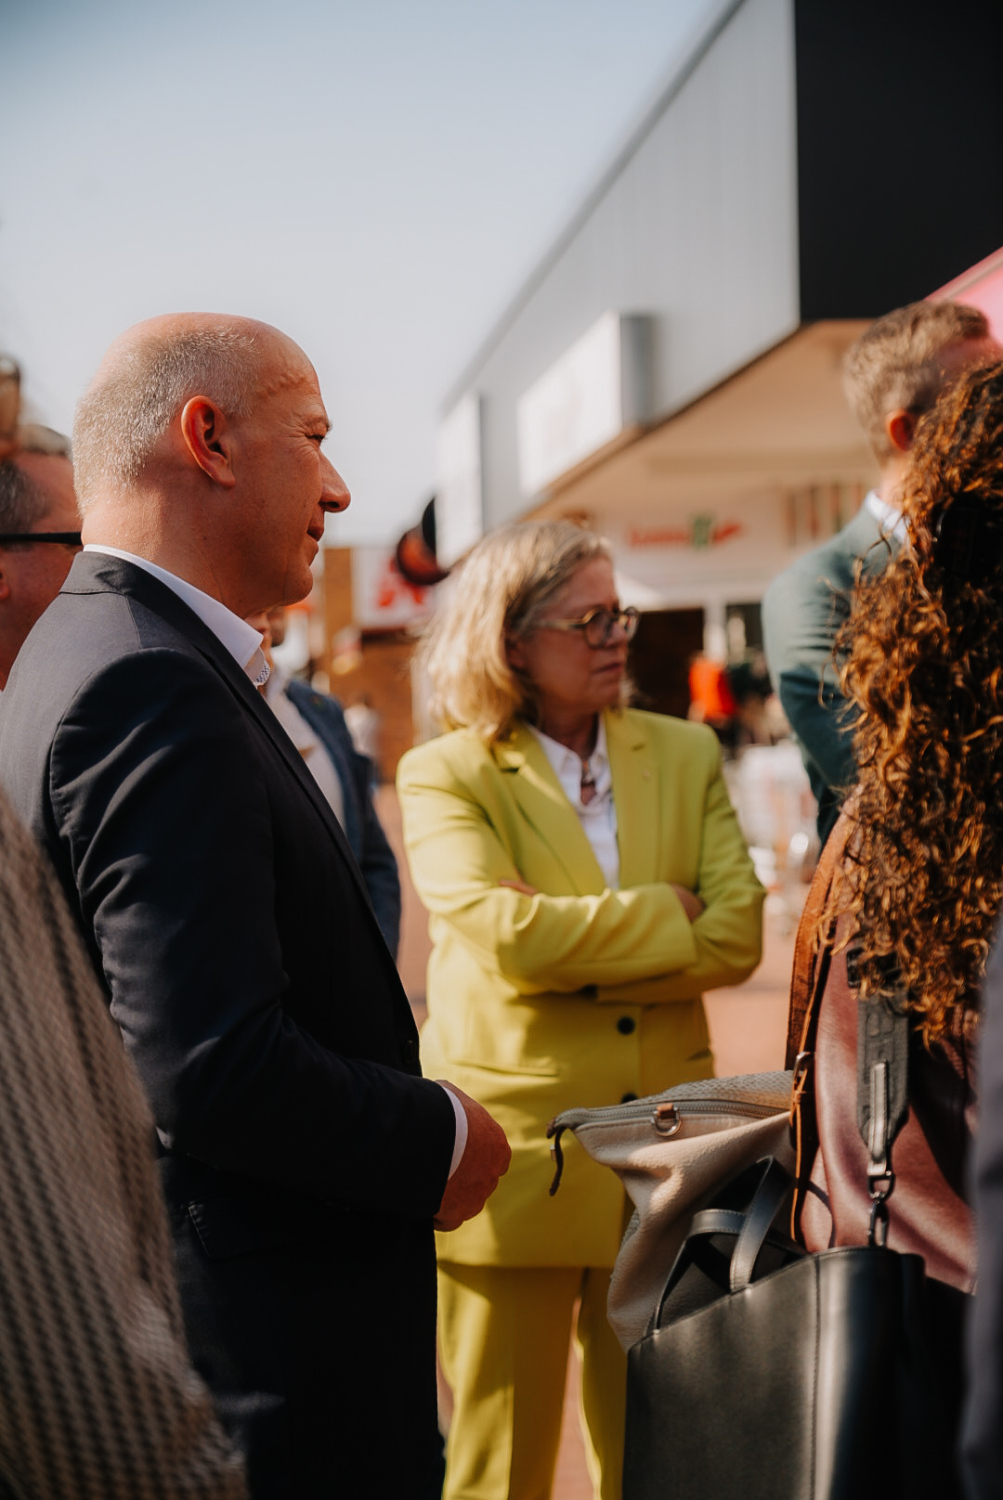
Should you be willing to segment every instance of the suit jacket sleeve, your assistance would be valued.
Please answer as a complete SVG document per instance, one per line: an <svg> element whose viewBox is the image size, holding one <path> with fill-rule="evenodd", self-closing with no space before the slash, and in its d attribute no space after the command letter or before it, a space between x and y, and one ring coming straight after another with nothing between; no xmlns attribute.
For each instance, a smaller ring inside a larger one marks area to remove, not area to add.
<svg viewBox="0 0 1003 1500"><path fill-rule="evenodd" d="M436 1212L445 1182L456 1128L452 1106L440 1087L385 1065L331 1051L290 1018L287 1003L292 998L275 919L284 894L276 888L272 810L264 764L246 745L255 728L207 663L173 650L153 649L121 658L86 682L63 717L50 754L50 804L77 889L85 930L92 930L115 1018L143 1081L164 1144L215 1166L359 1209L423 1216ZM351 921L335 909L330 916L331 963L321 982L332 1006L364 1006L367 997L339 994L338 947L358 940Z"/></svg>
<svg viewBox="0 0 1003 1500"><path fill-rule="evenodd" d="M499 973L523 994L570 993L586 988L620 987L656 980L635 998L644 1003L691 998L707 985L738 982L759 959L759 910L762 898L721 777L715 742L705 769L703 828L696 889L708 908L692 925L669 884L658 881L594 895L527 895L499 886L501 879L522 879L484 802L433 744L405 758L398 773L406 841L414 883L429 912L447 921L487 970Z"/></svg>
<svg viewBox="0 0 1003 1500"><path fill-rule="evenodd" d="M695 958L686 968L663 975L649 995L641 990L633 997L640 1003L685 999L712 988L739 984L759 965L762 947L762 905L766 895L756 876L730 800L722 772L719 742L709 729L705 739L705 783L702 836L694 891L704 903L704 910L691 926ZM619 999L615 988L608 996L600 992L599 999Z"/></svg>

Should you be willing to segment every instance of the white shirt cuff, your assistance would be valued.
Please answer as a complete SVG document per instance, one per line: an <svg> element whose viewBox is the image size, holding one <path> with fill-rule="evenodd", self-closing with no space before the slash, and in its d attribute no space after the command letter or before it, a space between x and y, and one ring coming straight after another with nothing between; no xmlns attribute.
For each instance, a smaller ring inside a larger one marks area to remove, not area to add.
<svg viewBox="0 0 1003 1500"><path fill-rule="evenodd" d="M453 1106L456 1122L456 1131L448 1178L453 1177L462 1159L468 1138L468 1123L466 1114L463 1104L447 1083L441 1080L437 1080L447 1093Z"/></svg>

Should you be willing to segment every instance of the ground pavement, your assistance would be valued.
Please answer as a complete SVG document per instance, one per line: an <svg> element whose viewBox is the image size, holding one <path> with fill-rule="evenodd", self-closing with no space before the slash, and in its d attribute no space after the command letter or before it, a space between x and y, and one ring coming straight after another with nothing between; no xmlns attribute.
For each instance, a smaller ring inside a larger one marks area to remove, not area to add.
<svg viewBox="0 0 1003 1500"><path fill-rule="evenodd" d="M777 898L772 898L765 928L764 960L757 972L740 987L714 991L705 998L718 1076L783 1068L789 983L794 941L793 924ZM426 915L408 879L402 850L399 809L393 787L381 787L377 794L378 811L402 871L402 937L399 964L402 979L419 1022L424 1018L425 973L429 951ZM570 1360L561 1445L552 1500L592 1500L593 1491L587 1473L578 1423L578 1391L577 1366ZM443 1406L448 1409L448 1390L442 1389Z"/></svg>

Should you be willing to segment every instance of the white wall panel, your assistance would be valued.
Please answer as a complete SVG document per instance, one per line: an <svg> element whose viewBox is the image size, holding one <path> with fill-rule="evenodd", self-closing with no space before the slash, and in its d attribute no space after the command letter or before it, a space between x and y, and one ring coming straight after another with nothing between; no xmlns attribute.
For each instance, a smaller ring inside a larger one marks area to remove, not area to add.
<svg viewBox="0 0 1003 1500"><path fill-rule="evenodd" d="M526 509L517 471L516 407L519 397L607 310L654 316L653 409L658 418L674 412L792 332L798 324L797 220L792 0L742 0L653 122L636 142L508 314L452 394L448 405L470 390L483 397L485 522L492 527Z"/></svg>

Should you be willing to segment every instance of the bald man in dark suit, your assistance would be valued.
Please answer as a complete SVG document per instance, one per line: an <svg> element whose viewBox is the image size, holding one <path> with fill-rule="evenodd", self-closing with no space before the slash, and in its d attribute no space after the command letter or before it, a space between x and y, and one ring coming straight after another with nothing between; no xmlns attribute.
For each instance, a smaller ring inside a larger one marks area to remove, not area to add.
<svg viewBox="0 0 1003 1500"><path fill-rule="evenodd" d="M194 1360L246 1459L253 1497L419 1496L435 1463L433 1221L447 1230L478 1211L509 1160L503 1133L473 1100L421 1078L414 1021L346 839L298 753L255 689L268 669L246 614L306 595L326 516L347 506L349 491L320 448L329 426L313 368L298 347L275 330L246 320L187 314L142 324L114 344L79 410L73 442L86 548L19 655L0 709L0 773L13 803L51 854L153 1108L186 1326Z"/></svg>

